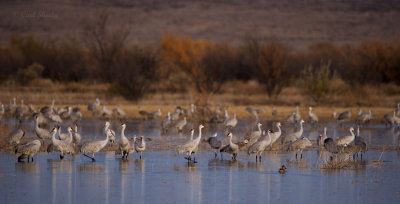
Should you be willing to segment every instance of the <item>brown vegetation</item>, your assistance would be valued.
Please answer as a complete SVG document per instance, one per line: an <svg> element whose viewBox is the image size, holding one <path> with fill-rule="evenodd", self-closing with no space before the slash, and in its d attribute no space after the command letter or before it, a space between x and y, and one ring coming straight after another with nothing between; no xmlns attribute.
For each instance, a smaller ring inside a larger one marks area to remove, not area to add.
<svg viewBox="0 0 400 204"><path fill-rule="evenodd" d="M400 41L394 39L389 41L367 41L358 46L339 46L331 43L321 44L316 44L307 50L288 50L288 45L280 43L263 43L256 41L237 47L230 46L229 43L215 43L205 40L193 40L187 37L182 37L167 35L161 39L160 48L161 52L156 53L150 48L141 48L137 46L122 46L119 39L116 44L107 41L88 50L84 47L79 47L76 42L54 41L41 42L30 36L11 38L8 46L1 46L0 71L3 84L12 84L33 85L32 81L38 78L44 78L64 83L70 81L91 83L95 82L110 83L108 93L121 95L130 100L138 100L151 91L172 92L164 87L163 83L174 77L180 76L180 80L170 81L176 89L187 92L193 88L198 94L196 98L198 105L207 106L210 94L223 93L233 88L235 93L240 92L241 86L226 87L227 82L257 80L259 84L256 88L264 87L258 93L266 93L270 96L278 96L282 91L284 87L300 84L306 94L317 103L335 103L335 96L351 95L343 105L363 105L363 101L376 93L370 93L374 86L381 95L393 96L399 94L398 87L400 83L400 73L400 53ZM114 47L122 47L112 55L113 59L104 59L96 53L109 46ZM245 89L243 93L248 94L252 91ZM288 63L295 61L299 63Z"/></svg>
<svg viewBox="0 0 400 204"><path fill-rule="evenodd" d="M43 86L39 83L47 80L54 84L64 83L68 92L81 92L89 85L102 84L107 87L100 92L107 96L120 95L129 100L145 100L147 96L165 98L167 94L176 94L180 97L207 109L210 104L210 96L213 96L211 106L215 101L239 104L274 104L290 105L295 103L334 104L341 106L388 106L398 102L395 98L399 94L400 76L400 42L398 38L389 38L385 35L373 36L374 40L364 40L360 37L348 44L348 40L324 39L312 40L305 46L300 46L285 34L275 38L256 27L242 35L248 37L222 42L211 36L201 37L194 35L175 35L167 30L152 42L160 42L152 47L134 44L132 38L140 38L137 32L142 28L127 18L123 18L129 10L145 11L148 18L148 13L161 14L172 9L183 12L210 9L218 10L222 8L243 7L244 3L220 1L200 3L196 1L158 2L151 4L142 1L122 4L96 1L97 9L92 9L91 4L63 2L63 6L70 9L79 5L87 9L81 17L79 25L74 25L79 34L63 39L49 28L50 37L44 38L36 33L34 29L23 32L16 28L13 33L23 33L29 35L14 35L0 47L0 78L2 85L10 89L10 85L35 86ZM337 10L346 11L359 25L364 25L360 12L384 13L390 11L396 17L398 8L390 5L390 1L378 4L371 2L360 4L356 2L313 2L311 7L299 2L249 2L247 9L256 12L274 9L280 14L308 11L310 19L321 6L326 13L337 14ZM17 27L27 23L25 18L43 17L30 12L19 15L15 15ZM44 23L55 18L68 22L61 13L56 12L52 19L41 18ZM0 29L14 28L10 19L6 17ZM296 36L301 36L301 26L309 25L304 23L297 26ZM3 2L4 8L11 8L16 5L11 2ZM33 6L40 6L42 2L27 2ZM145 29L147 35L153 34ZM383 14L380 18L389 18ZM35 25L34 20L28 23ZM0 99L8 101L8 97ZM288 25L276 24L284 27ZM348 31L343 28L337 30Z"/></svg>

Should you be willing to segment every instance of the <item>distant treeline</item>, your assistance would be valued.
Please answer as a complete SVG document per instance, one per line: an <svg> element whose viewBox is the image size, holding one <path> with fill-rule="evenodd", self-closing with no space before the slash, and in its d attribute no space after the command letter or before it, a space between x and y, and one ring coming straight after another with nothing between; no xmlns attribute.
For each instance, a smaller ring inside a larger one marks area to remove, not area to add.
<svg viewBox="0 0 400 204"><path fill-rule="evenodd" d="M11 37L8 45L0 47L0 82L11 81L24 85L28 85L36 78L46 78L60 82L103 82L111 84L110 90L122 95L129 99L136 100L150 90L151 85L163 81L171 80L174 76L182 76L200 93L211 93L219 91L222 83L233 80L250 80L255 79L265 86L266 93L270 96L278 95L283 87L289 86L298 81L303 81L302 85L316 101L325 93L329 91L329 81L339 79L350 86L371 85L378 85L384 83L392 83L400 85L400 40L395 38L386 41L370 40L363 41L358 45L339 45L328 42L312 44L307 50L296 50L291 48L289 44L278 42L264 42L248 36L241 46L235 47L227 43L215 43L205 40L194 40L190 38L170 35L165 35L161 40L159 46L155 48L125 45L127 33L122 30L112 35L105 35L101 29L93 28L87 28L86 40L56 40L40 41L31 36L15 36ZM180 86L189 86L182 83ZM180 80L176 80L179 86Z"/></svg>

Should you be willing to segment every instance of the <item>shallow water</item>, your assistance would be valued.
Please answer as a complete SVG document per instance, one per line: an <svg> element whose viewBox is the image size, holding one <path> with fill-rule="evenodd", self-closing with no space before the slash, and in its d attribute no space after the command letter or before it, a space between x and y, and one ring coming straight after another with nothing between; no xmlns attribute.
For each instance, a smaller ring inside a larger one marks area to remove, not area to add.
<svg viewBox="0 0 400 204"><path fill-rule="evenodd" d="M196 136L199 123L189 121L182 133L178 133L175 129L171 128L167 133L161 133L161 121L128 120L124 120L127 126L125 133L127 137L139 136L143 135L146 138L153 138L151 139L163 138L162 144L156 142L154 145L158 146L166 144L174 145L178 142L184 141L189 135L189 129L196 129ZM382 147L399 147L400 132L400 128L391 128L387 127L383 124L369 124L360 127L360 136L363 137L369 146L377 148ZM306 124L305 122L303 136L315 141L318 136L323 133L323 128L328 127L327 136L335 138L350 134L349 129L351 127L357 128L355 124L351 123L340 125L334 122L327 122L316 125ZM89 119L83 119L79 124L79 131L82 136L83 140L98 140L106 138L103 131L105 121ZM249 119L240 119L237 126L232 129L235 138L241 140L245 134L255 128L256 125L254 121ZM206 123L203 132L203 138L207 138L217 132L219 137L227 139L224 135L227 133L222 124L212 124ZM24 121L23 126L29 136L35 137L34 128L34 123L30 121ZM116 139L119 140L120 136L120 121L111 121L111 127L116 133ZM282 125L283 134L298 129L297 125L287 124ZM261 120L262 128L266 130L272 128L272 121L268 120ZM9 125L11 129L16 123L11 120L3 120L3 124ZM67 128L70 124L66 123L61 125L63 133L67 133Z"/></svg>
<svg viewBox="0 0 400 204"><path fill-rule="evenodd" d="M0 203L148 203L297 203L400 203L400 154L396 151L381 152L380 148L384 146L399 146L399 130L387 128L380 123L361 127L360 132L370 146L378 147L368 151L364 157L364 161L358 169L336 170L320 169L317 148L305 151L303 161L296 161L293 152L264 152L262 163L255 163L255 156L249 157L244 152L240 152L237 161L230 161L230 155L224 155L225 160L214 159L214 153L206 150L207 144L203 144L197 155L198 164L187 163L183 155L175 156L172 149L167 150L157 149L145 152L143 160L139 160L137 154L131 155L128 161L122 160L112 152L101 152L96 155L96 163L81 155L69 156L60 161L57 153L41 153L35 157L35 161L18 163L15 156L4 152L0 153ZM174 145L186 140L189 128L196 128L198 124L190 123L183 134L178 134L175 129L166 134L161 134L160 121L128 120L126 133L129 137L143 135L154 140L148 142L147 146L164 146L168 144ZM338 125L334 123L325 123L317 127L306 124L303 135L315 140L321 132L324 126L328 126L328 135L333 138L349 134L348 130L353 124ZM92 120L82 120L80 130L83 140L104 139L103 129L104 121ZM237 137L241 137L255 126L252 120L240 120L238 126L232 130ZM221 125L206 124L204 131L205 139L217 131L222 138L225 133ZM33 122L24 122L28 137L34 135ZM283 175L277 172L282 163L288 166L288 171ZM263 129L271 128L271 121L262 121ZM112 122L119 139L119 122ZM377 164L373 161L380 159L385 162ZM285 126L286 131L290 131L293 126ZM4 120L4 124L12 125L11 121ZM65 132L67 124L62 127Z"/></svg>
<svg viewBox="0 0 400 204"><path fill-rule="evenodd" d="M303 162L295 162L293 154L283 153L265 153L262 163L255 163L253 157L249 158L241 153L237 161L213 159L213 152L199 152L197 164L188 164L182 156L174 156L173 151L156 151L146 152L143 160L137 160L138 154L131 155L129 161L124 161L115 156L112 152L102 152L96 155L97 161L92 163L88 158L82 156L70 157L60 161L57 154L39 154L34 162L17 163L14 156L4 153L0 153L0 203L7 203L147 203L273 203L309 203L366 203L398 203L400 198L400 165L398 152L393 151L384 153L382 157L384 161L383 166L377 167L371 165L373 160L379 158L381 152L373 150L367 153L366 158L367 162L365 167L357 170L320 170L316 164L317 155L316 151L305 151ZM289 167L287 173L282 175L277 172L281 164L285 164Z"/></svg>

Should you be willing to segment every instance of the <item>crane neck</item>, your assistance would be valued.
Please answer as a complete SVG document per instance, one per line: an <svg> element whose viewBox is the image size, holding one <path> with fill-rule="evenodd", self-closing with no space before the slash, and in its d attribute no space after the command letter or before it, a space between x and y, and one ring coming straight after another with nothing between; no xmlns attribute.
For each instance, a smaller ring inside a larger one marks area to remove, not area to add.
<svg viewBox="0 0 400 204"><path fill-rule="evenodd" d="M200 125L199 130L199 134L197 139L200 140L202 135L202 131L201 133L202 127Z"/></svg>

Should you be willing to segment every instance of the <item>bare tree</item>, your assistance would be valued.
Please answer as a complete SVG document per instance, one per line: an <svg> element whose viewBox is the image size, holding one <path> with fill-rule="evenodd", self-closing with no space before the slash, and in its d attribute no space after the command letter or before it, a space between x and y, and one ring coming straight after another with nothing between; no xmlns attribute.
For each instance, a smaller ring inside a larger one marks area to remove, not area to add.
<svg viewBox="0 0 400 204"><path fill-rule="evenodd" d="M109 14L107 10L103 10L97 14L94 19L90 19L84 23L84 27L83 32L84 39L89 49L90 53L95 60L97 66L100 70L99 74L103 81L112 81L113 76L113 66L115 65L117 56L124 50L127 39L130 32L131 28L129 24L123 24L120 26L116 26L111 29L109 25Z"/></svg>

